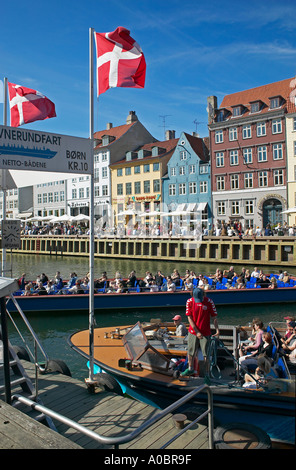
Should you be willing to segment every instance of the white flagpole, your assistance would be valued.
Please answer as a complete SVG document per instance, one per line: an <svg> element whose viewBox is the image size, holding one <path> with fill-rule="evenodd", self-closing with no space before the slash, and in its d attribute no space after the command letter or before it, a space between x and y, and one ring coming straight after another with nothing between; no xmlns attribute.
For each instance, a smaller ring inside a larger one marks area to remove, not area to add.
<svg viewBox="0 0 296 470"><path fill-rule="evenodd" d="M89 257L90 284L89 295L89 369L89 376L88 381L91 385L94 380L93 376L94 376L93 370L94 366L94 151L94 147L92 142L91 176L90 174L90 216ZM89 27L89 102L89 137L93 143L94 125L94 107L93 62L93 39L94 29Z"/></svg>
<svg viewBox="0 0 296 470"><path fill-rule="evenodd" d="M6 195L7 197L6 179L7 169L2 169L2 192L3 196L2 209L2 220L4 221L6 218ZM4 100L3 105L3 125L7 127L7 78L4 78L4 85L3 96ZM2 247L2 276L5 277L6 273L6 249Z"/></svg>

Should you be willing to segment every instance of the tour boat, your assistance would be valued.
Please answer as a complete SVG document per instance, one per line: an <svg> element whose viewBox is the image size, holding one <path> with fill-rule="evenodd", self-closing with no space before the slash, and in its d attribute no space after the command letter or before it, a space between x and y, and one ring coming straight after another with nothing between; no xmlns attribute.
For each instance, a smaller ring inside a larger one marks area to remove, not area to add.
<svg viewBox="0 0 296 470"><path fill-rule="evenodd" d="M252 389L243 387L236 354L242 332L246 332L248 328L219 325L220 335L219 339L211 339L211 356L209 373L205 376L181 377L178 369L183 367L186 360L187 348L186 338L173 336L173 323L162 323L158 320L151 320L151 322L126 326L95 328L93 336L93 367L94 379L98 385L118 393L124 393L141 400L152 402L155 406L164 407L178 399L206 381L210 385L213 392L215 415L227 415L232 421L242 419L249 420L250 424L256 424L261 420L268 429L270 425L278 440L295 440L295 381L288 368L285 360L276 355L274 368L277 378L273 378L268 384ZM69 340L70 347L90 361L89 329L72 334ZM207 403L207 395L199 394L193 401L198 405Z"/></svg>

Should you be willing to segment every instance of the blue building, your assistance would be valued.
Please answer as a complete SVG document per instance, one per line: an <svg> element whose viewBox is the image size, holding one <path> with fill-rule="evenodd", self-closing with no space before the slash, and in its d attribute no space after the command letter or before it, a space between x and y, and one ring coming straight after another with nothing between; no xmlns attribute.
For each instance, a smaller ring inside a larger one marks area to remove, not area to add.
<svg viewBox="0 0 296 470"><path fill-rule="evenodd" d="M162 179L163 210L167 210L168 213L172 213L171 220L172 224L191 224L191 230L195 221L201 229L200 223L203 228L208 228L211 224L212 220L211 199L211 177L210 162L208 144L208 138L200 138L183 132L181 135L175 150L167 164L167 173Z"/></svg>

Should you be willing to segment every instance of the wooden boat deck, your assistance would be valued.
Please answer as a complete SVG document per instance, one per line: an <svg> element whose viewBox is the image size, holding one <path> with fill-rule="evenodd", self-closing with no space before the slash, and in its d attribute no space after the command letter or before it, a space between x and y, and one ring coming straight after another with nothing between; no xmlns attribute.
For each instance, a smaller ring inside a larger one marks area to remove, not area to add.
<svg viewBox="0 0 296 470"><path fill-rule="evenodd" d="M108 392L103 391L93 394L89 393L86 386L83 382L61 374L50 373L44 375L40 375L38 383L39 395L43 405L75 421L89 429L105 436L119 436L129 433L151 417L157 410L153 407L137 401ZM121 448L134 449L158 449L178 432L170 414L155 424L149 429L144 432L134 440L119 447ZM204 424L198 423L188 430L168 447L168 449L193 449L208 448L207 417ZM54 420L57 429L63 438L66 438L85 449L98 448L102 449L113 447L99 444L88 437L73 429ZM187 419L186 424L203 412L204 408L192 408L192 405L188 405ZM33 381L35 373L33 363L22 361L24 368Z"/></svg>

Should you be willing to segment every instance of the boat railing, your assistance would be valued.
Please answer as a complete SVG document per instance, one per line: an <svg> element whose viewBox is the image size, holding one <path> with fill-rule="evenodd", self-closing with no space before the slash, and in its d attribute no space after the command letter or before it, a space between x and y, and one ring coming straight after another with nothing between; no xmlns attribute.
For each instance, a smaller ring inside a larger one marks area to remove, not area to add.
<svg viewBox="0 0 296 470"><path fill-rule="evenodd" d="M214 449L214 428L213 405L213 396L211 388L206 384L202 384L169 406L154 415L136 429L129 433L120 437L114 436L107 436L101 435L58 413L25 397L17 394L12 396L12 400L17 400L26 405L58 421L67 426L73 428L101 444L113 446L116 450L121 445L131 441L157 422L190 400L198 394L204 391L207 393L208 403L208 408L201 414L182 429L172 438L163 445L160 449L164 449L189 429L208 415L208 430L209 448Z"/></svg>
<svg viewBox="0 0 296 470"><path fill-rule="evenodd" d="M13 325L24 344L28 353L33 361L36 367L42 372L46 371L37 360L37 349L38 347L46 363L49 361L49 358L33 329L24 313L16 300L12 294L11 294L9 298L14 304L17 310L25 324L31 335L33 339L34 343L34 352L33 354L28 344L22 334L8 309L6 308L7 315L8 315Z"/></svg>

